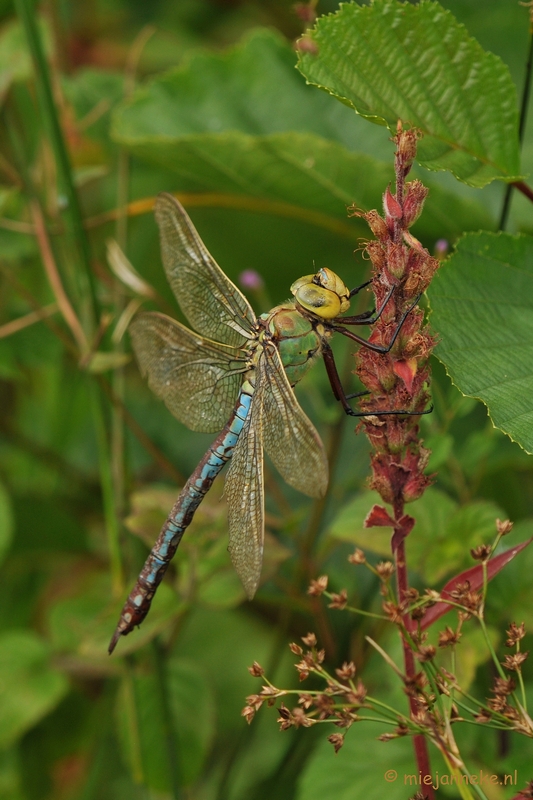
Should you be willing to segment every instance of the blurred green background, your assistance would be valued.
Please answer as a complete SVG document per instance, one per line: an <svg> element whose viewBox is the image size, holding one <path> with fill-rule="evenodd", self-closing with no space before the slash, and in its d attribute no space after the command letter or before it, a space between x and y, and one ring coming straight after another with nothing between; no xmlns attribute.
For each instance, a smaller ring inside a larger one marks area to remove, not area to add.
<svg viewBox="0 0 533 800"><path fill-rule="evenodd" d="M114 276L106 259L106 239L115 237L135 268L160 296L144 305L180 315L163 273L150 201L159 191L179 192L208 248L233 281L250 268L264 279L264 289L246 292L259 313L287 298L292 280L327 264L352 287L367 279L368 263L361 258L360 239L369 235L359 221L346 219L347 204L380 208L380 197L392 177L393 148L387 130L371 124L305 82L296 70L293 43L304 29L290 2L238 0L52 1L35 6L49 58L54 95L87 228L100 306L106 316L94 348L113 355L115 370L81 369L43 267L31 213L31 197L39 198L64 286L82 320L87 304L80 282L79 242L63 229L64 197L23 34L11 3L0 2L0 311L0 799L13 800L193 798L381 798L385 769L413 772L410 741L378 744L368 726L353 726L338 757L324 738L335 729L277 732L275 709L262 711L249 728L239 714L247 694L260 688L245 668L257 659L277 686L297 685L287 643L315 630L332 668L352 658L374 694L404 707L399 687L363 639L370 634L400 659L395 633L313 601L304 593L309 579L327 572L332 590L347 587L352 605L379 610L377 583L345 558L358 543L374 558L388 554L388 540L361 528L373 499L365 488L368 446L334 404L321 363L297 389L298 398L321 432L331 457L332 481L326 505L315 504L284 486L272 469L267 474L268 541L263 585L252 603L247 602L228 559L222 482L215 485L186 535L175 568L159 591L148 620L108 657L106 650L121 604L182 484L212 439L185 430L150 393L129 356L129 340L113 334L136 299ZM471 563L468 548L493 538L495 516L516 521L511 545L533 534L533 465L530 457L491 425L483 406L460 395L435 361L433 392L435 412L420 422L436 484L411 512L420 522L409 542L410 569L417 586L435 585ZM432 190L414 232L431 252L440 238L452 244L464 230L497 229L505 187L495 184L476 192L447 175L413 170ZM481 45L502 57L521 92L528 41L527 10L507 0L443 0ZM498 647L510 620L532 624L531 556L526 550L490 587L488 617ZM472 769L518 770L522 782L532 777L529 742L474 728L457 734ZM486 696L493 675L472 623L471 635L461 652L462 679L471 692ZM349 166L323 186L291 177L310 158ZM514 198L507 230L533 233L530 206ZM343 342L334 345L348 384L354 360ZM530 125L523 150L523 173L531 172L533 151ZM106 399L108 387L123 405L104 404L95 412L94 391ZM260 158L279 160L279 172L253 170ZM385 787L389 798L408 796L400 783ZM334 12L337 3L320 0L318 13ZM234 155L248 141L252 162ZM113 488L105 516L102 485ZM114 524L120 541L120 565L113 547ZM115 210L130 202L127 219ZM494 797L513 795L497 786Z"/></svg>

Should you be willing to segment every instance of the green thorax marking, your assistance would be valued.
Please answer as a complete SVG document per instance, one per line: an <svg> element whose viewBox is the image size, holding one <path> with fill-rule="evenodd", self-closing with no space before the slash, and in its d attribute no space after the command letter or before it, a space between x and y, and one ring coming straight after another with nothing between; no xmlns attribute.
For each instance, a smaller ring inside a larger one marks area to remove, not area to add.
<svg viewBox="0 0 533 800"><path fill-rule="evenodd" d="M278 348L289 382L293 386L300 381L307 372L312 364L314 358L321 353L321 337L316 328L321 326L297 311L293 302L288 301L276 307L269 312L261 315L260 319L264 321L265 329L270 332Z"/></svg>

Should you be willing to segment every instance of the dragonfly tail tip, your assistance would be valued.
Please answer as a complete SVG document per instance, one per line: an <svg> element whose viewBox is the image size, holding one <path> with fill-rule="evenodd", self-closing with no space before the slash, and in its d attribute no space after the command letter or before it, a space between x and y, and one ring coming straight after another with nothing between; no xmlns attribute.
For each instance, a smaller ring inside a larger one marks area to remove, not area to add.
<svg viewBox="0 0 533 800"><path fill-rule="evenodd" d="M110 642L108 649L108 653L110 656L113 652L116 646L121 635L121 632L118 630L116 630Z"/></svg>

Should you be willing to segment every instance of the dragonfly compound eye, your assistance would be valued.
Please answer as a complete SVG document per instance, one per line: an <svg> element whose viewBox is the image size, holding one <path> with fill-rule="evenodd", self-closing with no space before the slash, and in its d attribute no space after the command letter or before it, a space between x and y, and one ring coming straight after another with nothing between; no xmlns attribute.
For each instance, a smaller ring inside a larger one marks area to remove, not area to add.
<svg viewBox="0 0 533 800"><path fill-rule="evenodd" d="M324 319L333 319L341 313L341 300L337 294L329 290L311 283L298 288L296 292L294 293L298 302L303 308Z"/></svg>
<svg viewBox="0 0 533 800"><path fill-rule="evenodd" d="M323 268L314 275L304 276L292 284L291 291L301 306L307 310L324 319L332 319L349 308L349 291L340 278L333 272L327 268Z"/></svg>

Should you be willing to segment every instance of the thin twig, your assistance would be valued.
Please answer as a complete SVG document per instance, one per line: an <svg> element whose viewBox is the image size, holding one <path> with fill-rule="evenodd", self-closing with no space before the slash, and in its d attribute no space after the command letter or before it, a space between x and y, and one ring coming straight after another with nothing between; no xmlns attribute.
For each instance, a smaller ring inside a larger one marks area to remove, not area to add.
<svg viewBox="0 0 533 800"><path fill-rule="evenodd" d="M36 311L29 312L29 313L12 321L0 326L0 338L6 338L21 330L34 324L56 313L59 309L58 303L52 303Z"/></svg>
<svg viewBox="0 0 533 800"><path fill-rule="evenodd" d="M247 195L236 195L212 192L203 193L174 193L175 197L186 207L200 207L227 208L264 214L270 214L291 219L297 219L312 225L325 229L350 240L359 241L361 233L357 226L334 218L324 213L283 202L279 202ZM127 216L135 216L152 212L155 200L154 196L129 202L127 206ZM87 230L114 221L120 213L120 209L112 209L84 220L84 224Z"/></svg>
<svg viewBox="0 0 533 800"><path fill-rule="evenodd" d="M37 200L31 199L30 204L31 215L33 219L37 238L44 267L58 306L78 345L81 355L88 354L90 348L84 331L78 318L75 313L63 287L49 240L41 208Z"/></svg>
<svg viewBox="0 0 533 800"><path fill-rule="evenodd" d="M531 83L531 77L533 61L533 31L530 24L530 34L528 54L525 67L524 83L522 95L519 125L519 141L521 147L522 145L525 131ZM512 189L516 188L524 193L529 199L533 200L533 192L522 182L514 182L507 185L499 223L499 230L504 230L506 225L509 211Z"/></svg>

